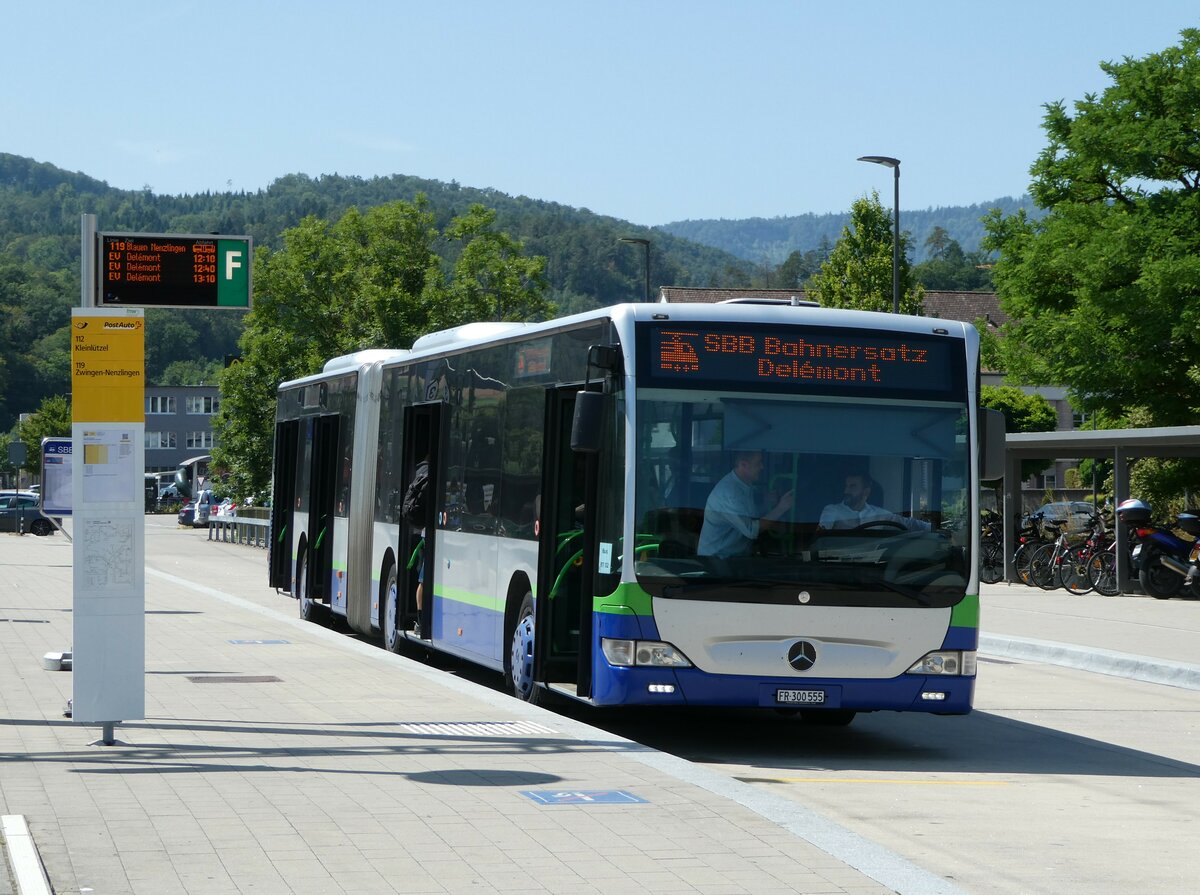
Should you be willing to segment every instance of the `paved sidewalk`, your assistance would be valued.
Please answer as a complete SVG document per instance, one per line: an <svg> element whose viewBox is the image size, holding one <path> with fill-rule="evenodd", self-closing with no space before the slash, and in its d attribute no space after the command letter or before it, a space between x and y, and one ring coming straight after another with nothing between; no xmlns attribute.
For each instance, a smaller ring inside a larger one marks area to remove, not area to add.
<svg viewBox="0 0 1200 895"><path fill-rule="evenodd" d="M71 691L71 674L42 670L42 654L69 649L71 632L71 547L64 537L0 536L0 682L0 814L25 815L56 892L228 895L232 893L638 893L957 893L957 888L792 802L478 686L332 630L301 623L291 602L265 586L265 552L248 547L204 542L203 535L153 521L147 523L147 719L118 725L115 746L98 745L99 729L74 724L61 714ZM643 803L541 804L526 794L584 791L630 793ZM13 888L0 869L0 893Z"/></svg>
<svg viewBox="0 0 1200 895"><path fill-rule="evenodd" d="M995 584L981 587L981 653L1055 664L1156 683L1200 689L1200 601L1180 599L1159 600L1139 595L1107 597L1094 592L1075 596L1064 590L1045 591L1020 584Z"/></svg>

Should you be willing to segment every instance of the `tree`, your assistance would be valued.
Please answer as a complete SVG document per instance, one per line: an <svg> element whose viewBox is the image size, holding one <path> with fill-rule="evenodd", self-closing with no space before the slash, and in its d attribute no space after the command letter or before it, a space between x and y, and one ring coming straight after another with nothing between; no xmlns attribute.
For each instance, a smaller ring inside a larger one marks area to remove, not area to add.
<svg viewBox="0 0 1200 895"><path fill-rule="evenodd" d="M38 409L17 425L16 429L17 437L25 444L27 455L26 468L31 470L39 467L40 463L42 439L48 437L72 437L71 405L67 397L61 396L53 396L43 400Z"/></svg>
<svg viewBox="0 0 1200 895"><path fill-rule="evenodd" d="M1062 101L1047 104L1043 124L1049 143L1033 165L1031 195L1047 215L1036 221L1023 213L1008 217L992 213L985 245L1001 254L993 272L1004 310L1010 317L1002 344L1005 370L1024 381L1065 385L1079 408L1125 418L1138 409L1149 426L1193 423L1200 408L1196 385L1200 380L1200 143L1196 138L1196 109L1200 107L1200 30L1187 29L1179 45L1142 58L1100 64L1112 83L1098 96L1089 93L1069 111Z"/></svg>
<svg viewBox="0 0 1200 895"><path fill-rule="evenodd" d="M808 283L807 291L815 293L822 306L882 311L891 311L893 307L893 217L881 206L877 192L870 197L857 199L852 205L850 224L844 227L828 258ZM907 257L907 237L901 233L899 274L900 288L900 309L902 313L917 314L922 312L924 288L913 283Z"/></svg>
<svg viewBox="0 0 1200 895"><path fill-rule="evenodd" d="M1044 396L1037 394L1028 394L1014 386L982 386L980 392L980 406L999 411L1005 416L1005 427L1007 432L1037 432L1054 431L1057 427L1057 415L1054 408ZM1024 460L1022 464L1022 479L1034 474L1049 466L1049 460Z"/></svg>
<svg viewBox="0 0 1200 895"><path fill-rule="evenodd" d="M444 323L448 325L476 320L514 321L546 319L552 312L554 307L542 297L547 284L544 276L545 258L524 257L522 243L493 228L496 212L479 204L473 204L466 214L453 220L445 231L446 238L457 241L461 246L449 290L451 311Z"/></svg>
<svg viewBox="0 0 1200 895"><path fill-rule="evenodd" d="M360 212L352 207L334 224L312 216L285 233L282 250L258 249L254 272L255 297L240 344L241 360L221 373L222 405L213 422L218 444L213 451L214 465L226 471L226 488L238 495L261 494L269 485L276 389L279 383L318 372L328 359L366 348L406 348L426 332L476 320L532 320L550 314L554 308L543 299L542 259L523 257L521 243L493 228L494 212L477 205L450 221L441 235L423 196L412 202L397 202ZM439 244L456 253L454 262L445 262L435 249Z"/></svg>
<svg viewBox="0 0 1200 895"><path fill-rule="evenodd" d="M833 246L824 238L819 248L802 252L798 250L792 251L776 270L772 279L777 288L788 289L803 289L806 282L820 270L821 266L829 257Z"/></svg>
<svg viewBox="0 0 1200 895"><path fill-rule="evenodd" d="M992 288L990 272L991 265L985 253L977 252L966 253L960 244L942 227L936 225L924 244L929 258L913 267L912 277L928 290L975 291L986 291Z"/></svg>

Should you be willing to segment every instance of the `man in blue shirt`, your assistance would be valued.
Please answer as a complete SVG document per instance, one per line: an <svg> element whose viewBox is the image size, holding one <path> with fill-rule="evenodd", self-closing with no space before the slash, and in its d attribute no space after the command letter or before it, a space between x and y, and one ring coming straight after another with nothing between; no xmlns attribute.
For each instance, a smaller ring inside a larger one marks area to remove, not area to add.
<svg viewBox="0 0 1200 895"><path fill-rule="evenodd" d="M761 475L764 464L762 451L745 451L735 454L733 469L715 485L706 501L704 519L697 550L699 555L717 556L722 558L747 555L759 533L777 527L777 522L792 508L794 496L792 490L783 495L771 510L765 514L760 511L756 485Z"/></svg>

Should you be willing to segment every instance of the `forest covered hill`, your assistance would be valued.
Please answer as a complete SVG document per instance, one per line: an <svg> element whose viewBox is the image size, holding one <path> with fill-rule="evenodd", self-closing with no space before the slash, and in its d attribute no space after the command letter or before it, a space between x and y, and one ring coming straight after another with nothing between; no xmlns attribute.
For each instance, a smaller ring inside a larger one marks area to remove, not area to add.
<svg viewBox="0 0 1200 895"><path fill-rule="evenodd" d="M706 245L721 249L741 259L757 264L779 265L794 251L808 251L836 242L851 216L847 213L808 214L770 218L685 220L666 224L656 229ZM1005 197L979 204L918 210L901 209L900 229L911 234L909 245L913 247L913 264L929 258L926 241L939 226L968 253L978 251L985 233L982 220L995 207L1007 216L1023 208L1032 218L1041 214L1029 196L1019 198ZM887 197L882 197L885 207L892 210Z"/></svg>
<svg viewBox="0 0 1200 895"><path fill-rule="evenodd" d="M264 190L175 196L116 189L93 177L20 156L0 152L0 430L7 429L18 413L35 410L43 398L69 392L69 322L71 309L80 303L79 262L81 214L95 214L100 231L159 233L215 233L252 236L257 247L281 248L281 235L308 215L335 222L351 207L363 209L426 195L439 229L478 202L496 211L495 227L524 242L525 254L545 256L548 297L562 314L643 297L646 255L641 245L620 243L621 236L649 240L650 288L655 296L660 285L738 288L780 286L778 264L792 252L812 252L837 240L846 216L803 216L770 220L685 222L652 229L554 202L402 175L371 177L283 175ZM212 380L224 357L237 353L242 312L150 309L147 313L146 377L155 384L188 384ZM904 214L901 226L914 232L913 246L922 246L925 227L940 226L967 249L978 245L979 219L990 204ZM444 264L452 265L454 246L445 245Z"/></svg>

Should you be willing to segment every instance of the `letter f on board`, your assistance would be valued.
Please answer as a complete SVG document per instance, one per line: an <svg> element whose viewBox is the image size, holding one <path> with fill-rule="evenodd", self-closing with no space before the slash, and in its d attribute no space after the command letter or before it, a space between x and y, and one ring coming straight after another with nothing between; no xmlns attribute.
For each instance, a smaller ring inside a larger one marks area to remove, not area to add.
<svg viewBox="0 0 1200 895"><path fill-rule="evenodd" d="M242 267L241 259L242 251L229 251L226 255L226 265L225 280L232 280L234 270Z"/></svg>

